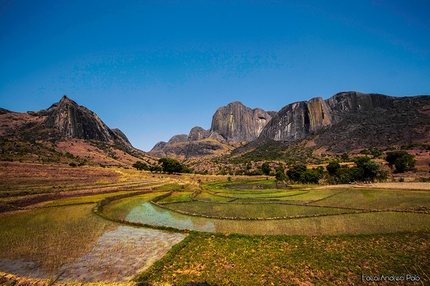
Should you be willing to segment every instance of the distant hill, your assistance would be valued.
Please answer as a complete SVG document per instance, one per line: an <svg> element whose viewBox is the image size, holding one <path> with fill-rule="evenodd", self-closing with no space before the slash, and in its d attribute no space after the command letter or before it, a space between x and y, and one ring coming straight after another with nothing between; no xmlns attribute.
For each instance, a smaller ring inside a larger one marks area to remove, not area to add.
<svg viewBox="0 0 430 286"><path fill-rule="evenodd" d="M186 159L205 156L215 156L229 153L243 143L249 142L257 139L265 126L272 118L277 113L272 111L267 112L259 108L253 109L247 107L240 102L236 101L225 106L219 107L214 114L212 120L211 128L206 130L199 126L193 127L188 135L182 134L173 136L168 142L158 142L149 153L153 155L161 157L175 157L181 159Z"/></svg>
<svg viewBox="0 0 430 286"><path fill-rule="evenodd" d="M0 108L0 136L1 148L0 159L5 160L27 160L63 162L91 163L98 163L102 165L130 165L140 158L150 157L146 153L133 147L123 132L118 129L111 129L93 112L85 107L78 104L64 95L60 101L45 110L25 112L14 112Z"/></svg>
<svg viewBox="0 0 430 286"><path fill-rule="evenodd" d="M369 94L351 91L338 93L326 100L319 97L313 98L308 101L295 102L287 105L277 112L267 112L258 108L252 110L239 102L234 102L219 108L215 113L212 119L211 129L207 131L200 127L193 128L189 135L174 136L169 142L159 142L150 153L159 156L174 156L184 159L188 159L217 154L228 154L233 149L233 157L244 156L248 159L254 158L265 159L274 159L286 152L292 152L291 148L302 142L306 148L311 147L311 153L316 150L320 153L342 153L363 148L392 147L408 144L430 144L430 95L420 96L395 97L378 94ZM213 138L210 144L205 143L206 138Z"/></svg>

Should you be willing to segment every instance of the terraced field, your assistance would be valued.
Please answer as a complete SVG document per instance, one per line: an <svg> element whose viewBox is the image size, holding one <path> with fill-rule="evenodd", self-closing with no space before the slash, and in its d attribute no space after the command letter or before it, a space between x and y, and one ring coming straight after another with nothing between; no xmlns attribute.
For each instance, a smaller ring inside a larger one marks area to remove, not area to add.
<svg viewBox="0 0 430 286"><path fill-rule="evenodd" d="M127 216L121 218L131 222L184 229L214 232L273 235L285 234L290 235L300 234L313 235L354 234L424 230L430 229L430 192L426 190L410 190L374 189L366 187L320 188L305 186L297 186L275 189L270 182L260 181L243 184L221 183L210 183L205 185L203 189L194 192L172 191L131 209ZM109 211L109 204L105 209Z"/></svg>

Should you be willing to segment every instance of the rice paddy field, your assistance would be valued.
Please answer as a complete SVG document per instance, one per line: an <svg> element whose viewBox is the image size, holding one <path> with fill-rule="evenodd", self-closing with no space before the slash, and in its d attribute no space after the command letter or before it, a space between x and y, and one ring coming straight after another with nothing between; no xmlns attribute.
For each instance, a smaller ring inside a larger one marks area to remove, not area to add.
<svg viewBox="0 0 430 286"><path fill-rule="evenodd" d="M430 282L430 185L398 185L322 186L302 185L277 188L276 184L269 180L206 183L197 188L184 188L184 183L176 183L173 179L153 181L149 177L145 189L120 188L112 192L60 198L9 212L0 213L0 270L9 274L0 274L0 284L13 285L24 278L10 278L11 274L32 279L29 283L41 283L40 285L119 282L132 284L155 285L405 285L426 285Z"/></svg>

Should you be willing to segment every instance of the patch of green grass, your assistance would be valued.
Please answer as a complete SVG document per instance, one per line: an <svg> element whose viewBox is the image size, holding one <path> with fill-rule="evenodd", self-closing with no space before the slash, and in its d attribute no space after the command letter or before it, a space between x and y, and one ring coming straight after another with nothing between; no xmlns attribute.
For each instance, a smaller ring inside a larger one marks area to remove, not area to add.
<svg viewBox="0 0 430 286"><path fill-rule="evenodd" d="M112 230L117 226L111 222L102 219L92 214L93 205L83 204L85 205L79 205L37 209L13 214L2 214L0 217L0 258L23 259L27 261L32 261L46 273L53 273L59 270L64 263L70 262L79 257L93 246L96 242L99 236L106 231Z"/></svg>
<svg viewBox="0 0 430 286"><path fill-rule="evenodd" d="M120 191L118 192L114 192L87 196L83 196L68 198L60 199L50 202L46 203L45 206L60 206L65 205L80 204L91 203L95 203L104 199L108 197L120 195L128 193L133 193L129 191Z"/></svg>
<svg viewBox="0 0 430 286"><path fill-rule="evenodd" d="M165 185L159 186L154 188L154 190L163 191L172 191L184 189L184 185L176 184L167 184Z"/></svg>
<svg viewBox="0 0 430 286"><path fill-rule="evenodd" d="M315 283L319 285L358 285L363 283L362 278L363 274L371 276L382 275L418 275L423 285L430 282L429 276L430 270L430 253L429 248L430 232L424 231L413 233L379 234L372 235L303 237L305 236L257 236L209 234L199 233L189 237L177 246L164 258L144 273L138 280L155 284L168 283L176 285L185 285L189 283L206 283L210 285L311 285Z"/></svg>
<svg viewBox="0 0 430 286"><path fill-rule="evenodd" d="M430 209L430 191L399 190L389 190L367 189L347 189L347 190L323 200L313 203L313 205L328 206L333 206L368 209L409 209L424 208L428 210Z"/></svg>
<svg viewBox="0 0 430 286"><path fill-rule="evenodd" d="M202 192L198 194L195 198L197 200L205 201L220 202L227 202L232 200L232 198L219 196L213 195L213 194L206 191L202 191Z"/></svg>
<svg viewBox="0 0 430 286"><path fill-rule="evenodd" d="M174 192L169 196L158 201L157 203L162 204L168 203L185 202L189 202L193 200L190 197L190 195L194 192Z"/></svg>
<svg viewBox="0 0 430 286"><path fill-rule="evenodd" d="M343 209L308 206L302 206L283 204L277 204L273 203L269 204L239 204L233 203L223 204L207 202L192 201L194 202L187 202L168 205L169 209L205 216L224 218L251 218L255 219L260 218L289 217L333 214L353 212L353 210L347 210Z"/></svg>

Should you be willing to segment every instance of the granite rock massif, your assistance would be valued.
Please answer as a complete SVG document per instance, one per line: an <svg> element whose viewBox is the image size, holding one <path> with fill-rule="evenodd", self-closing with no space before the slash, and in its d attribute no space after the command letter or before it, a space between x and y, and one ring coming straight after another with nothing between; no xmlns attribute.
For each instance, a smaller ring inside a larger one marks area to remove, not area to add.
<svg viewBox="0 0 430 286"><path fill-rule="evenodd" d="M236 101L217 109L212 119L211 129L206 130L198 126L192 128L188 135L182 134L173 136L168 142L158 142L150 152L151 155L162 157L174 157L184 159L201 156L214 155L230 151L239 145L238 144L252 141L257 139L265 126L277 112L267 112L259 108L253 109L247 107L240 102Z"/></svg>
<svg viewBox="0 0 430 286"><path fill-rule="evenodd" d="M210 130L205 130L200 127L193 128L189 135L181 135L180 148L175 136L166 143L158 143L150 153L159 156L173 156L178 155L182 158L214 154L214 150L232 149L223 147L229 144L236 147L235 143L276 141L288 144L309 138L313 135L313 144L319 147L323 146L335 152L342 152L353 149L402 144L413 141L420 142L428 142L430 135L430 96L395 97L378 94L369 94L357 92L341 92L325 100L320 97L313 98L308 101L297 102L286 105L278 112L267 112L259 108L251 109L238 102L234 102L219 108L213 116ZM208 138L213 138L209 147L202 143Z"/></svg>
<svg viewBox="0 0 430 286"><path fill-rule="evenodd" d="M3 128L0 133L4 137L19 139L25 138L35 140L56 140L62 138L92 140L104 142L116 143L128 147L132 146L125 134L118 129L110 129L95 113L83 106L78 105L77 103L66 96L63 96L60 101L45 110L21 113L3 110L9 117L15 117L15 120L9 120L5 117ZM10 122L15 122L16 126L9 126Z"/></svg>

